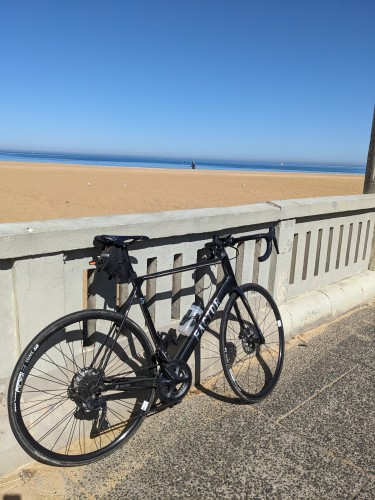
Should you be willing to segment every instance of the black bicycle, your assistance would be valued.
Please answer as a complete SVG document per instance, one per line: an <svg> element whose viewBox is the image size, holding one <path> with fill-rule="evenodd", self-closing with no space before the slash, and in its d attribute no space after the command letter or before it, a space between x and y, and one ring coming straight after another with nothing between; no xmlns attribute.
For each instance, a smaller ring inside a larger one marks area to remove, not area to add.
<svg viewBox="0 0 375 500"><path fill-rule="evenodd" d="M38 334L23 352L11 376L8 398L10 424L18 442L32 458L50 465L69 466L87 464L107 455L133 435L155 403L169 406L181 401L191 386L192 376L188 360L226 295L228 299L221 314L220 335L220 356L224 374L235 394L248 403L260 401L272 391L279 378L284 356L284 338L282 321L277 306L269 293L257 284L238 285L226 249L244 241L265 239L267 243L266 253L258 258L260 262L270 257L273 242L278 252L275 231L272 226L268 232L236 238L230 235L216 236L206 246L206 258L203 262L137 277L127 251L133 242L149 239L144 236L95 236L94 245L102 245L102 253L92 264L121 283L132 283L132 289L127 299L116 312L105 310L84 310L67 315L51 324ZM197 320L192 332L183 342L173 358L168 351L170 336L156 331L142 288L144 281L171 274L218 264L222 265L224 277ZM129 312L134 303L139 303L148 329L149 336L129 317Z"/></svg>

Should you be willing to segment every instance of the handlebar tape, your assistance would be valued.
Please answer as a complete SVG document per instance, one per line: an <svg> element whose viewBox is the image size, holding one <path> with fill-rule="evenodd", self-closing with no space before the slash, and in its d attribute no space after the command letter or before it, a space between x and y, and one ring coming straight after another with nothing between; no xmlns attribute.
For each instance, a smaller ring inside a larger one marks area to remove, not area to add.
<svg viewBox="0 0 375 500"><path fill-rule="evenodd" d="M258 257L258 261L261 262L263 262L268 259L272 251L272 239L266 239L267 243L267 247L266 251L263 255Z"/></svg>

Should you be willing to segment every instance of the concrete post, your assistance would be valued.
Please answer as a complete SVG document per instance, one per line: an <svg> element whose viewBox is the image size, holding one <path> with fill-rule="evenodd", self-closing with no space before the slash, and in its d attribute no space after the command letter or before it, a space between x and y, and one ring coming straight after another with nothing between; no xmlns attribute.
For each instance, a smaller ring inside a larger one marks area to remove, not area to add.
<svg viewBox="0 0 375 500"><path fill-rule="evenodd" d="M270 278L268 286L270 292L278 305L282 304L286 301L289 285L291 262L291 257L296 221L295 219L291 219L284 221L280 221L277 237L280 254L276 258L276 252L274 251L272 255L270 274Z"/></svg>
<svg viewBox="0 0 375 500"><path fill-rule="evenodd" d="M369 147L366 167L366 171L364 185L363 193L366 194L375 193L375 106L374 111L373 117L372 128Z"/></svg>
<svg viewBox="0 0 375 500"><path fill-rule="evenodd" d="M369 264L369 270L374 271L375 271L375 229L374 231L372 243L372 247L370 259Z"/></svg>

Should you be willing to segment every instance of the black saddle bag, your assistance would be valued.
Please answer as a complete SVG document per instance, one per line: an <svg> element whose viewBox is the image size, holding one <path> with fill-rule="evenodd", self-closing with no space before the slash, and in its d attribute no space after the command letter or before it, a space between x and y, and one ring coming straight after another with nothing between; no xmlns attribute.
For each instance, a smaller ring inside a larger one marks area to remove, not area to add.
<svg viewBox="0 0 375 500"><path fill-rule="evenodd" d="M124 283L128 283L134 274L132 270L126 250L125 251L118 247L112 245L104 248L100 256L99 264L97 267L99 271L101 270L105 271L108 275L110 279L115 279L117 283L123 284Z"/></svg>

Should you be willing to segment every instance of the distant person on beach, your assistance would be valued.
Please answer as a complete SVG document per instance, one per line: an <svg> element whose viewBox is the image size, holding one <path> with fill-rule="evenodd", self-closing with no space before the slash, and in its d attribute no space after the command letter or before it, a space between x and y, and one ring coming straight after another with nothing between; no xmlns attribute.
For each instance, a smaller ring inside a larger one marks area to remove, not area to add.
<svg viewBox="0 0 375 500"><path fill-rule="evenodd" d="M195 161L192 161L191 168L193 169L197 168L196 167Z"/></svg>

